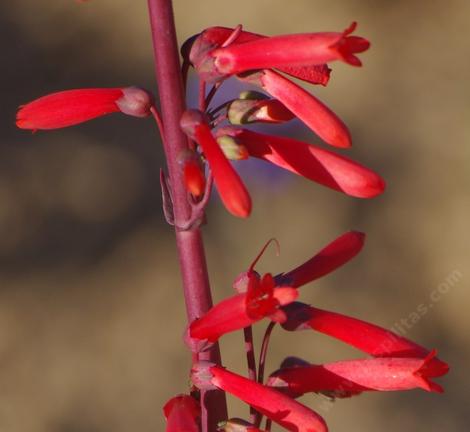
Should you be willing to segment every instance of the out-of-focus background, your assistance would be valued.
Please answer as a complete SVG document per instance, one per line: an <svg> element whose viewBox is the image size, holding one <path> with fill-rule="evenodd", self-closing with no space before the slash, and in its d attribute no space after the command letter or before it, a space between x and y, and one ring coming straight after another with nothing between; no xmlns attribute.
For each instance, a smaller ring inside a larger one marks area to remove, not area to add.
<svg viewBox="0 0 470 432"><path fill-rule="evenodd" d="M185 321L172 230L163 222L158 176L163 154L153 122L116 115L71 128L32 135L14 128L15 107L44 94L67 88L136 85L155 88L145 0L94 0L89 2L16 0L0 3L1 52L0 227L0 432L150 432L164 429L161 407L168 398L187 389L188 354L181 342ZM335 273L302 289L301 300L320 307L346 313L397 330L430 348L436 347L453 369L441 382L447 390L443 396L422 392L371 394L332 403L317 396L303 399L325 417L333 431L459 431L468 429L469 295L468 289L470 121L470 40L468 32L469 1L305 0L174 1L180 42L208 26L244 24L245 29L267 34L344 29L353 19L359 21L359 34L372 40L372 50L362 55L363 69L335 63L328 88L310 88L344 119L352 131L355 146L348 154L379 171L389 183L385 195L370 201L349 198L288 174L240 165L253 196L254 212L248 221L232 218L216 199L211 203L204 232L215 301L231 293L231 280L247 266L268 238L275 236L281 244L281 256L269 250L258 267L260 271L282 272L296 266L343 232L353 229L367 232L367 245L359 257ZM286 355L297 355L314 362L361 357L360 353L326 337L310 333L285 334L276 329L268 369L273 370ZM224 365L243 372L242 337L238 334L223 339ZM319 142L300 122L281 127L284 133ZM246 408L235 402L231 414L246 415Z"/></svg>

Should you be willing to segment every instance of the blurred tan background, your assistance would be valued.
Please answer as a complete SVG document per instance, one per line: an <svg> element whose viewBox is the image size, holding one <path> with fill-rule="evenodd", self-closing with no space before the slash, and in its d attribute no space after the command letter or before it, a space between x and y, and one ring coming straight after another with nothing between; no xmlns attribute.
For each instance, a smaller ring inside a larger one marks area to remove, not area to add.
<svg viewBox="0 0 470 432"><path fill-rule="evenodd" d="M140 85L154 90L154 78L145 1L111 0L87 2L17 0L0 4L1 51L0 234L0 432L147 432L164 430L161 407L170 396L186 390L189 356L180 339L185 323L172 231L161 218L158 173L163 161L161 147L152 121L112 116L69 129L32 135L14 128L16 106L55 90L80 87ZM468 33L469 1L305 0L175 1L180 42L207 26L243 24L249 30L267 34L344 29L353 20L359 21L359 34L372 40L372 49L363 55L362 70L335 63L329 88L313 88L350 126L356 147L348 154L379 171L389 183L385 195L371 201L352 199L300 179L270 171L260 176L245 167L244 176L254 197L254 213L247 222L232 219L216 200L211 204L204 232L215 301L231 293L231 280L246 267L266 240L275 235L282 245L280 258L270 250L259 264L259 271L281 272L300 263L344 231L355 229L368 233L366 248L353 263L302 290L302 301L363 318L389 328L400 324L408 336L440 353L451 365L451 373L441 381L447 392L441 396L418 391L390 394L370 394L333 404L316 396L304 399L319 410L334 431L459 431L468 429L470 323L468 281L470 122L470 39ZM285 355L296 354L314 362L361 357L360 353L326 337L308 333L286 335L276 329L268 369L273 370ZM225 365L243 372L241 335L228 336L222 345ZM303 126L294 122L282 131L313 142L317 141ZM246 415L247 409L236 403L231 414ZM429 307L426 315L416 315L421 303Z"/></svg>

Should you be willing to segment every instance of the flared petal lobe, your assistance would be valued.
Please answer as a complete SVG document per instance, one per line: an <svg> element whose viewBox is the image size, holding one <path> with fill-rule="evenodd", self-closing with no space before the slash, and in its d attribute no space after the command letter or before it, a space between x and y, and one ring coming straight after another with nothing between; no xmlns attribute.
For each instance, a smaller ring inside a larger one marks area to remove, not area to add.
<svg viewBox="0 0 470 432"><path fill-rule="evenodd" d="M332 272L352 259L362 250L365 239L365 234L357 231L351 231L342 235L329 244L305 263L286 273L276 277L277 283L281 285L285 284L290 286L299 287L324 276Z"/></svg>
<svg viewBox="0 0 470 432"><path fill-rule="evenodd" d="M151 97L145 90L135 87L126 88L97 88L68 90L50 94L42 97L24 105L18 111L16 124L20 129L43 130L56 129L75 125L111 113L119 112L138 117L145 117L150 115L150 108L153 102Z"/></svg>
<svg viewBox="0 0 470 432"><path fill-rule="evenodd" d="M229 212L238 217L247 218L251 211L251 198L245 186L237 173L225 156L223 152L213 136L207 122L204 118L203 114L195 110L189 110L184 113L181 122L181 126L185 133L193 139L200 145L209 164L218 190L222 201Z"/></svg>
<svg viewBox="0 0 470 432"><path fill-rule="evenodd" d="M217 341L222 335L245 328L266 317L272 317L279 321L279 316L278 312L280 307L288 304L292 302L297 298L298 294L297 290L291 287L273 288L269 294L264 287L258 288L249 287L246 293L238 294L228 298L220 302L211 308L205 315L191 323L186 339L186 341L193 351L199 351L207 348L212 343ZM283 312L281 316L285 319Z"/></svg>
<svg viewBox="0 0 470 432"><path fill-rule="evenodd" d="M310 409L284 394L273 389L241 376L226 370L219 366L212 366L208 363L206 376L212 385L240 399L254 408L273 421L277 423L289 431L296 432L327 432L328 429L325 422L322 417Z"/></svg>
<svg viewBox="0 0 470 432"><path fill-rule="evenodd" d="M366 39L349 35L357 28L354 22L345 32L332 32L297 34L284 35L257 39L239 44L233 44L227 47L215 49L210 53L214 60L214 66L220 74L230 75L256 69L279 68L286 66L293 66L318 65L337 60L341 60L354 66L360 66L361 62L354 54L362 52L369 48L369 43Z"/></svg>
<svg viewBox="0 0 470 432"><path fill-rule="evenodd" d="M426 369L436 352L432 352L427 358L377 358L341 361L320 365L298 366L278 370L268 379L268 384L280 389L295 397L310 392L347 392L356 393L366 391L396 391L420 388L427 391L442 393L442 387L431 381Z"/></svg>
<svg viewBox="0 0 470 432"><path fill-rule="evenodd" d="M354 197L363 198L371 198L383 192L385 188L385 183L381 177L371 170L348 158L303 142L288 138L266 135L244 129L233 127L225 127L217 131L218 138L231 137L246 148L250 156L265 160L294 173L330 188Z"/></svg>

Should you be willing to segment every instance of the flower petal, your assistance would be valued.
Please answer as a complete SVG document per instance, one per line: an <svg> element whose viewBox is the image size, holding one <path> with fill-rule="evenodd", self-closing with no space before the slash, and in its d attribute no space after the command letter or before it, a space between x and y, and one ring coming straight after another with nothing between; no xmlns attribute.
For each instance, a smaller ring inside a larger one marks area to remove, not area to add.
<svg viewBox="0 0 470 432"><path fill-rule="evenodd" d="M222 150L214 138L208 125L202 114L198 111L194 110L189 110L184 113L181 121L181 126L185 133L197 142L201 147L208 161L218 190L222 201L227 209L234 215L243 218L248 217L251 211L251 198L245 186L237 173L225 156Z"/></svg>
<svg viewBox="0 0 470 432"><path fill-rule="evenodd" d="M358 198L371 198L383 192L385 188L385 182L378 174L354 161L345 157L309 144L289 138L266 135L235 127L223 127L216 132L219 140L225 136L234 138L240 144L245 146L251 156L264 160L330 188Z"/></svg>
<svg viewBox="0 0 470 432"><path fill-rule="evenodd" d="M208 369L212 377L210 380L213 385L225 391L242 400L278 424L290 431L301 432L327 432L328 430L323 418L313 411L284 394L254 381L226 370L219 366L213 366Z"/></svg>
<svg viewBox="0 0 470 432"><path fill-rule="evenodd" d="M134 87L126 88L97 88L68 90L54 93L44 96L22 106L18 111L16 124L20 129L43 130L62 128L78 124L110 113L119 112L138 117L144 117L149 115L152 98L145 90Z"/></svg>
<svg viewBox="0 0 470 432"><path fill-rule="evenodd" d="M307 261L289 272L275 277L279 285L286 284L290 286L299 287L328 274L345 264L357 255L363 248L365 238L365 234L357 231L350 231L340 236Z"/></svg>

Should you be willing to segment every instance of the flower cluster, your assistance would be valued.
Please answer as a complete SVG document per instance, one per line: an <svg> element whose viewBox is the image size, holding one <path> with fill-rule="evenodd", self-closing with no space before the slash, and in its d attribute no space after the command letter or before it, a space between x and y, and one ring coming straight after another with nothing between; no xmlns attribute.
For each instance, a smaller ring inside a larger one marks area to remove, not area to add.
<svg viewBox="0 0 470 432"><path fill-rule="evenodd" d="M365 51L370 45L366 39L351 35L357 26L354 22L349 28L342 32L316 33L266 37L237 28L211 27L187 41L182 50L186 68L192 65L200 78L202 95L198 110L187 111L181 121L182 128L197 145L194 150L207 162L224 205L234 216L247 217L251 210L251 198L241 179L227 160L241 160L252 157L264 160L322 185L354 197L367 198L373 197L383 192L386 185L378 174L356 162L329 150L299 140L263 134L241 127L255 122L268 123L282 123L297 117L326 143L334 147L347 148L351 146L351 135L345 123L329 108L312 94L286 77L282 73L298 78L311 84L328 85L330 70L326 63L336 60L342 60L352 65L360 66L361 62L355 54ZM265 93L254 91L243 91L240 96L213 108L208 107L214 92L218 89L223 81L233 76L245 83L256 86ZM188 190L192 191L201 173L194 172L195 181L187 176ZM205 83L214 83L214 88L205 97ZM225 119L231 125L218 127Z"/></svg>
<svg viewBox="0 0 470 432"><path fill-rule="evenodd" d="M197 432L201 430L202 408L201 391L216 389L232 394L251 406L250 420L226 419L219 430L237 432L260 431L262 418L266 416L266 431L274 421L287 430L299 432L327 432L327 425L319 414L296 400L305 393L313 392L335 398L347 398L369 391L392 391L418 388L433 392L444 391L433 379L448 373L448 366L431 351L397 334L365 321L298 302L300 287L330 273L354 258L362 250L365 235L352 230L340 236L307 261L292 270L273 276L270 272L262 276L253 269L269 242L248 269L237 277L233 284L236 294L221 301L189 324L184 339L193 354L191 394L181 394L169 400L164 408L168 432ZM258 158L332 189L354 197L371 198L383 192L386 185L379 175L355 161L319 146L289 138L263 134L246 128L251 123L282 123L298 118L326 144L340 148L351 147L351 135L345 123L320 100L287 77L294 77L310 84L327 86L330 76L329 63L339 60L353 66L362 66L357 54L370 48L367 40L352 34L357 27L354 23L344 31L287 35L268 37L237 28L212 27L189 39L182 47L184 82L190 66L196 70L200 82L199 107L185 111L180 120L181 129L187 135L188 146L178 157L178 165L187 191L181 186L184 198L188 197L193 217L177 228L181 230L191 229L202 220L201 214L210 194L213 181L227 210L237 217L249 217L252 207L250 194L230 161ZM21 107L17 114L17 127L34 131L69 127L107 114L119 112L136 117L153 115L162 133L164 126L150 94L137 87L66 90L44 96ZM277 323L286 331L315 330L348 344L367 354L367 358L319 364L289 356L265 381L264 370L270 335ZM249 377L244 377L203 359L205 354L226 333L244 330ZM224 81L232 77L257 88L261 91L248 90L216 107L211 106L212 98ZM264 320L269 322L257 364L253 347L252 325ZM162 175L162 191L171 213L171 188Z"/></svg>
<svg viewBox="0 0 470 432"><path fill-rule="evenodd" d="M373 324L341 314L324 310L295 301L300 287L333 271L355 257L363 247L365 234L353 231L344 234L332 242L304 263L292 270L273 277L268 273L262 277L251 266L249 270L239 275L234 283L237 294L219 303L189 326L185 339L192 350L198 352L205 350L226 333L244 329L266 317L271 323L269 329L278 322L286 331L314 330L330 336L357 348L370 356L364 359L346 360L323 364L314 364L298 358L288 357L282 362L281 367L270 375L267 381L263 382L265 351L260 357L257 379L253 380L229 371L218 365L202 361L193 366L192 375L193 384L200 389L220 389L233 395L250 405L257 413L250 422L245 421L235 429L229 424L224 430L238 430L242 431L259 430L262 415L291 431L327 431L326 424L319 414L295 400L306 393L313 392L333 398L347 398L369 391L392 391L418 389L440 393L444 389L431 379L447 374L449 365L437 358L435 350L429 350L397 334ZM266 338L262 346L267 349Z"/></svg>

